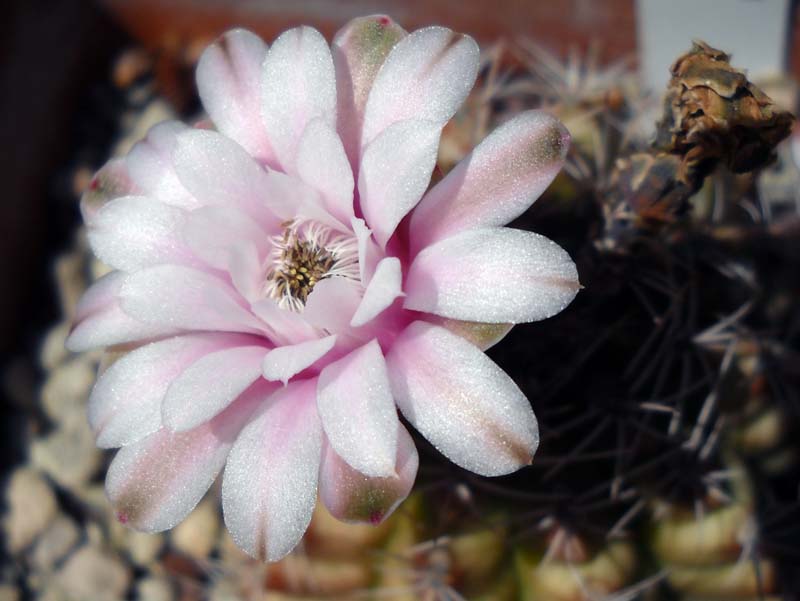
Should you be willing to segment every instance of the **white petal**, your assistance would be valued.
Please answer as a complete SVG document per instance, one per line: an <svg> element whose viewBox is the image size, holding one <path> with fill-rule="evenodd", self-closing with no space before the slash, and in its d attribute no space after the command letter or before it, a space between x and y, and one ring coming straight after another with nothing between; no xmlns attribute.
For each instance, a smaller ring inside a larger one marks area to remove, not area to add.
<svg viewBox="0 0 800 601"><path fill-rule="evenodd" d="M259 253L253 243L249 241L244 241L230 248L227 268L235 288L244 298L251 302L258 302L263 293L263 278L262 263L259 257Z"/></svg>
<svg viewBox="0 0 800 601"><path fill-rule="evenodd" d="M380 257L383 254L372 237L372 232L366 225L363 219L357 218L351 219L351 226L357 240L358 249L359 271L360 280L363 286L367 285L373 274Z"/></svg>
<svg viewBox="0 0 800 601"><path fill-rule="evenodd" d="M455 463L480 475L493 476L508 474L530 463L539 441L537 422L529 402L509 376L472 344L443 328L419 321L411 324L396 340L386 358L395 401L407 420L441 452Z"/></svg>
<svg viewBox="0 0 800 601"><path fill-rule="evenodd" d="M297 177L287 175L278 171L269 171L263 186L263 192L269 204L270 211L279 218L281 222L303 218L313 220L340 230L344 228L341 223L329 210L325 205L320 193ZM280 226L279 231L284 229Z"/></svg>
<svg viewBox="0 0 800 601"><path fill-rule="evenodd" d="M272 350L263 359L262 371L265 379L272 381L282 381L285 385L290 378L311 366L329 352L336 343L336 335L288 346L283 346Z"/></svg>
<svg viewBox="0 0 800 601"><path fill-rule="evenodd" d="M259 333L262 326L258 320L241 305L242 301L228 283L203 271L175 265L160 265L129 274L120 291L120 302L123 310L132 317L142 322L196 330L214 330Z"/></svg>
<svg viewBox="0 0 800 601"><path fill-rule="evenodd" d="M174 431L185 431L204 423L218 414L227 407L261 376L261 363L268 349L262 346L240 346L225 349L205 355L182 372L171 384L166 392L163 403L162 413L164 425Z"/></svg>
<svg viewBox="0 0 800 601"><path fill-rule="evenodd" d="M186 216L182 209L168 205L148 197L136 196L126 196L111 201L99 209L88 224L88 238L93 251L101 261L112 267L125 271L134 271L141 268L162 263L193 263L192 254L183 242L181 232Z"/></svg>
<svg viewBox="0 0 800 601"><path fill-rule="evenodd" d="M109 467L106 482L106 492L121 522L142 531L157 532L172 528L186 517L201 499L224 465L230 449L238 433L257 405L264 402L264 394L256 392L242 398L213 420L187 432L175 433L163 428L137 443L120 449Z"/></svg>
<svg viewBox="0 0 800 601"><path fill-rule="evenodd" d="M252 311L263 321L263 326L274 346L284 346L306 341L317 338L317 332L305 318L305 315L281 308L273 298L265 298L251 304Z"/></svg>
<svg viewBox="0 0 800 601"><path fill-rule="evenodd" d="M541 111L528 111L510 120L493 131L469 156L465 158L441 181L429 191L416 208L410 222L409 234L412 242L412 254L436 241L453 235L465 229L504 225L522 214L542 193L561 169L569 146L569 133L557 119Z"/></svg>
<svg viewBox="0 0 800 601"><path fill-rule="evenodd" d="M168 326L148 324L137 321L122 311L118 296L127 274L117 271L113 271L100 278L86 291L77 306L74 324L65 344L70 351L78 352L136 341L179 333L180 329Z"/></svg>
<svg viewBox="0 0 800 601"><path fill-rule="evenodd" d="M169 386L186 368L205 354L238 341L243 337L224 334L202 334L175 337L143 346L128 353L110 366L99 378L90 395L88 405L88 420L100 447L111 448L131 444L158 430L162 426L161 413L162 401Z"/></svg>
<svg viewBox="0 0 800 601"><path fill-rule="evenodd" d="M340 277L330 277L317 282L307 300L303 314L304 319L317 328L332 333L348 332L351 328L349 324L361 300L357 284L350 280Z"/></svg>
<svg viewBox="0 0 800 601"><path fill-rule="evenodd" d="M491 323L517 323L541 320L560 312L572 301L579 289L577 269L567 253L551 240L534 233L506 228L487 228L465 231L432 245L421 252L410 267L405 286L406 295L404 307L455 319Z"/></svg>
<svg viewBox="0 0 800 601"><path fill-rule="evenodd" d="M168 204L191 209L200 206L200 202L191 195L178 178L173 163L172 156L180 134L189 130L188 126L176 121L168 121L152 127L144 139L134 145L125 160L130 176L136 184L145 194Z"/></svg>
<svg viewBox="0 0 800 601"><path fill-rule="evenodd" d="M231 249L243 241L251 242L259 252L265 253L269 245L269 234L258 224L245 213L231 206L206 206L188 213L183 230L183 237L194 254L212 267L223 270L228 268Z"/></svg>
<svg viewBox="0 0 800 601"><path fill-rule="evenodd" d="M356 470L369 477L385 477L394 475L397 444L397 415L391 392L383 354L377 341L374 340L326 367L320 373L317 392L317 404L323 427L333 448L340 457Z"/></svg>
<svg viewBox="0 0 800 601"><path fill-rule="evenodd" d="M262 560L275 561L289 553L299 541L307 528L315 505L322 439L322 433L314 402L316 380L311 380L292 384L274 394L259 415L252 420L238 437L228 459L223 480L222 494L225 523L236 544L252 556Z"/></svg>
<svg viewBox="0 0 800 601"><path fill-rule="evenodd" d="M354 327L359 327L369 322L386 309L399 297L403 295L402 288L402 271L400 261L397 257L386 257L380 261L360 303L350 323Z"/></svg>
<svg viewBox="0 0 800 601"><path fill-rule="evenodd" d="M234 207L245 212L269 232L278 231L281 220L269 210L273 201L269 191L270 184L267 172L247 151L232 140L215 131L194 129L183 132L178 136L173 156L177 175L188 190L205 205L218 205Z"/></svg>
<svg viewBox="0 0 800 601"><path fill-rule="evenodd" d="M267 45L256 35L244 29L234 29L225 33L204 51L197 65L196 76L198 91L203 105L219 131L237 142L253 156L266 164L275 163L273 150L270 145L266 130L260 120L261 68L267 53Z"/></svg>
<svg viewBox="0 0 800 601"><path fill-rule="evenodd" d="M386 129L364 150L358 184L361 210L379 245L384 246L401 220L418 202L429 185L431 174L436 162L441 125L432 121L412 119L395 123Z"/></svg>
<svg viewBox="0 0 800 601"><path fill-rule="evenodd" d="M336 113L336 94L334 68L329 48L325 40L319 32L309 27L300 27L285 32L276 39L269 51L263 65L262 86L262 117L278 159L285 170L291 171L294 166L297 145L307 124L315 118L320 118L331 127L335 127Z"/></svg>
<svg viewBox="0 0 800 601"><path fill-rule="evenodd" d="M388 477L368 477L352 468L334 451L329 442L324 443L322 464L320 470L319 492L320 498L332 515L340 520L348 522L367 522L375 525L385 520L410 493L417 473L419 458L413 441L405 428L397 420L397 451L394 463L394 474Z"/></svg>
<svg viewBox="0 0 800 601"><path fill-rule="evenodd" d="M430 120L442 127L452 116L465 99L477 76L479 60L479 49L473 39L441 27L429 27L416 31L399 41L390 52L374 81L365 109L362 147L369 143L394 122L410 119Z"/></svg>
<svg viewBox="0 0 800 601"><path fill-rule="evenodd" d="M329 210L343 223L348 223L353 216L353 203L354 181L351 169L341 141L335 130L325 120L317 118L309 122L304 131L297 148L296 167L298 176L308 185L320 192Z"/></svg>

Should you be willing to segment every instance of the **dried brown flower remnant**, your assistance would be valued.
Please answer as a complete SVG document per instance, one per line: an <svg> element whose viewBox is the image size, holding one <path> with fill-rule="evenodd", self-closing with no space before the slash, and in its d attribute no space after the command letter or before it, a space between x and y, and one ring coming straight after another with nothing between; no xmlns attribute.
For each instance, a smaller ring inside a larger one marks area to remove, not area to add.
<svg viewBox="0 0 800 601"><path fill-rule="evenodd" d="M758 169L773 160L775 146L790 134L795 118L791 113L782 110L741 72L730 65L730 56L697 40L692 49L677 59L671 68L672 77L664 101L664 109L651 150L618 161L611 183L611 215L614 222L635 220L639 225L668 222L687 210L689 197L701 186L704 179L717 165L722 164L736 174Z"/></svg>
<svg viewBox="0 0 800 601"><path fill-rule="evenodd" d="M684 155L680 179L688 181L706 174L705 164L722 161L735 173L751 171L765 165L773 159L775 146L789 135L795 118L791 114L778 108L769 97L747 79L746 75L729 64L730 56L697 40L691 51L677 59L671 68L672 76L667 93L662 121L658 125L658 132L655 146L661 150ZM698 170L704 173L694 175Z"/></svg>

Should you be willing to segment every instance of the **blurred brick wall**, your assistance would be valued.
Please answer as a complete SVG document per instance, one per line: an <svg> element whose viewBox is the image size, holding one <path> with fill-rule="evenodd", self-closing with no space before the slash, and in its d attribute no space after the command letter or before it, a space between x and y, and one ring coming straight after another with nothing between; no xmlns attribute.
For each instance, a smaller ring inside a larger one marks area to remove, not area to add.
<svg viewBox="0 0 800 601"><path fill-rule="evenodd" d="M493 41L502 36L529 35L545 47L563 54L571 46L585 48L592 40L601 42L601 58L610 59L632 53L635 49L634 0L400 0L299 0L293 2L282 0L101 0L135 36L153 47L177 49L192 40L200 44L233 26L246 26L269 40L287 28L300 24L313 25L329 36L351 17L375 13L387 13L409 30L428 24L441 24L472 35L481 41Z"/></svg>
<svg viewBox="0 0 800 601"><path fill-rule="evenodd" d="M195 40L199 46L232 26L247 26L269 40L285 29L300 24L311 24L330 36L346 21L355 16L381 12L390 14L408 30L434 22L471 34L482 42L493 41L502 35L529 35L546 47L563 55L571 45L583 49L593 40L601 43L601 59L610 60L635 53L636 46L635 0L304 0L100 0L129 31L152 47L177 49L187 40ZM789 64L792 73L800 79L800 19L793 10L791 29L792 43Z"/></svg>

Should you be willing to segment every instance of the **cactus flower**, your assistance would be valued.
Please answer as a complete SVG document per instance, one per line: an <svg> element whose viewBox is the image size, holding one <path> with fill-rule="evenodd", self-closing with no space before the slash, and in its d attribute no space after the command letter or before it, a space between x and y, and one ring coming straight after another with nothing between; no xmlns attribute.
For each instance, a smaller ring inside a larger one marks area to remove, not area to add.
<svg viewBox="0 0 800 601"><path fill-rule="evenodd" d="M560 246L534 233L501 227L529 208L561 168L570 137L557 120L541 112L526 112L500 126L443 179L429 189L442 128L466 97L476 79L480 53L473 39L436 26L408 33L386 16L358 18L339 31L330 47L316 30L303 26L281 34L270 48L250 31L231 30L206 49L197 66L198 93L214 127L201 129L170 121L156 126L123 158L113 159L98 172L81 204L93 253L113 270L96 282L81 300L67 347L76 351L99 348L125 352L100 375L89 400L89 419L100 447L120 448L109 468L105 489L121 521L143 531L167 530L185 518L223 470L222 499L225 522L236 543L254 557L275 561L293 549L307 529L317 498L340 520L378 523L390 514L410 491L419 465L415 445L397 413L456 465L488 477L508 474L530 463L538 443L537 423L530 404L515 383L482 352L516 323L544 319L564 309L579 289L576 266Z"/></svg>

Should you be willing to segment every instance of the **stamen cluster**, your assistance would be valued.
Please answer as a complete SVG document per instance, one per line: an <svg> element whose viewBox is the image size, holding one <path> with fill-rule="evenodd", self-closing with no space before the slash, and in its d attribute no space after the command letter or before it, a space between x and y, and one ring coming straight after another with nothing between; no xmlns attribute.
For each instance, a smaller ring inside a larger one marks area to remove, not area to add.
<svg viewBox="0 0 800 601"><path fill-rule="evenodd" d="M358 265L357 242L350 237L335 233L328 227L312 223L302 228L292 221L285 223L284 233L274 238L265 284L265 295L277 300L281 308L301 312L316 283L325 278L334 276L345 277L352 280L359 280Z"/></svg>

